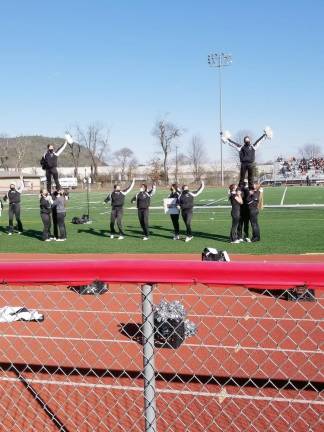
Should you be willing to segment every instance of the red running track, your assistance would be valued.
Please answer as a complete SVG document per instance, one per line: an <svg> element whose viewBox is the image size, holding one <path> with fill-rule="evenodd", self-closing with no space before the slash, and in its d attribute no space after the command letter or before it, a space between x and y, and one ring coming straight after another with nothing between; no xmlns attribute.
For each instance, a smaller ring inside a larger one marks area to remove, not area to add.
<svg viewBox="0 0 324 432"><path fill-rule="evenodd" d="M302 380L322 381L323 358L316 341L322 341L323 329L319 323L323 310L323 294L318 291L317 296L321 302L296 304L276 300L242 288L214 289L203 286L163 286L155 288L154 299L155 304L162 298L179 299L188 310L189 318L198 324L198 335L188 339L178 350L157 348L156 367L160 377L157 382L158 394L159 430L182 431L268 430L272 426L273 430L320 431L319 419L323 411L317 391L284 389L278 390L260 384L255 386L226 384L226 378L231 376L238 380L249 376L256 380ZM0 339L2 372L0 386L7 391L2 393L0 408L2 427L13 430L57 430L59 423L69 430L143 430L141 380L138 373L142 370L141 347L134 335L121 332L121 324L140 324L140 290L136 285L110 285L110 292L100 297L81 297L61 287L49 287L45 290L39 287L5 287L1 291L2 303L17 305L21 304L43 311L46 317L42 324L26 323L1 324L2 335ZM166 373L177 374L179 379L172 382ZM96 368L97 378L87 372L88 368ZM27 380L34 393L26 389L23 379ZM119 375L121 371L127 371L128 377ZM28 372L23 365L32 365ZM207 377L215 377L208 383ZM297 416L301 409L303 416Z"/></svg>

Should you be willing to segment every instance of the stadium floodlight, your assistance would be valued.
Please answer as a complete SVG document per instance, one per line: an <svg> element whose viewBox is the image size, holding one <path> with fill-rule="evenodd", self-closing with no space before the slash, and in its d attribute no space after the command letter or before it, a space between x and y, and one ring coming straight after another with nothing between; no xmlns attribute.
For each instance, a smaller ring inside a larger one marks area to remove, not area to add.
<svg viewBox="0 0 324 432"><path fill-rule="evenodd" d="M222 52L220 53L212 53L208 55L208 63L210 67L214 67L218 68L219 72L219 122L220 144L220 149L221 171L221 185L224 186L224 180L223 157L223 144L221 139L222 135L222 78L221 71L223 67L230 66L232 63L232 58L231 54L226 54Z"/></svg>

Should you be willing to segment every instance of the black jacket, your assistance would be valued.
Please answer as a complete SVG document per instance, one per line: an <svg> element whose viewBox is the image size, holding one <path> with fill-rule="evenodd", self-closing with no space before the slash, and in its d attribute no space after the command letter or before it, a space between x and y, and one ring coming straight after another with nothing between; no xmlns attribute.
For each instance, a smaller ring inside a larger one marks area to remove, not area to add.
<svg viewBox="0 0 324 432"><path fill-rule="evenodd" d="M135 195L131 201L132 203L135 202L138 209L148 209L150 205L150 201L156 190L155 186L154 185L150 191L148 191L140 192Z"/></svg>

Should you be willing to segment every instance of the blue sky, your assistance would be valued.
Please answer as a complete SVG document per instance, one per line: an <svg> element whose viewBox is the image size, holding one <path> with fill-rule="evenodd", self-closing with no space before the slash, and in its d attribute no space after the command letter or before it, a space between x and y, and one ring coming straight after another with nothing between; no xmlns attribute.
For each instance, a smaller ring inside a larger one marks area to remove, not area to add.
<svg viewBox="0 0 324 432"><path fill-rule="evenodd" d="M1 56L0 79L0 132L10 134L41 134L53 136L62 135L69 125L79 123L82 127L96 120L110 128L112 152L123 146L131 147L141 161L148 160L158 149L151 134L155 120L167 113L169 119L184 128L186 132L179 143L181 151L185 153L192 134L202 136L211 161L219 158L217 71L208 67L207 56L210 52L228 51L233 57L233 65L224 71L224 127L234 133L241 129L248 129L258 134L266 124L274 129L274 140L261 147L261 159L266 160L277 154L292 155L297 153L299 147L308 142L324 145L323 117L324 111L324 0L249 1L183 0L57 0L52 2L15 0L4 1L0 1L0 48Z"/></svg>

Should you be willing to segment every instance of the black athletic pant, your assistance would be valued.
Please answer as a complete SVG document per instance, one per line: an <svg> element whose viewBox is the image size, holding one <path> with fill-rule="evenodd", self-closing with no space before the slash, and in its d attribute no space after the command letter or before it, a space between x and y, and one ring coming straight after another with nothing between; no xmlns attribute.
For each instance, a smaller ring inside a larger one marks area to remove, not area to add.
<svg viewBox="0 0 324 432"><path fill-rule="evenodd" d="M243 238L243 231L244 233L244 237L247 238L249 237L249 209L247 204L243 204L242 206L241 204L241 209L240 220L237 231L238 235L238 239Z"/></svg>
<svg viewBox="0 0 324 432"><path fill-rule="evenodd" d="M258 217L259 211L257 207L251 207L250 205L249 209L250 221L252 229L252 240L260 240L260 231L258 221Z"/></svg>
<svg viewBox="0 0 324 432"><path fill-rule="evenodd" d="M193 214L193 210L192 208L190 209L182 209L181 212L182 217L186 227L186 234L189 238L190 237L192 236L191 223Z"/></svg>
<svg viewBox="0 0 324 432"><path fill-rule="evenodd" d="M12 203L10 204L9 205L9 232L12 233L13 231L13 220L14 216L16 218L18 231L22 233L23 229L22 223L20 217L20 203Z"/></svg>
<svg viewBox="0 0 324 432"><path fill-rule="evenodd" d="M149 228L148 225L149 209L147 208L143 209L138 209L138 215L139 221L143 231L144 236L147 237L148 237L148 232Z"/></svg>
<svg viewBox="0 0 324 432"><path fill-rule="evenodd" d="M238 238L238 228L240 220L240 209L238 208L239 209L232 210L231 214L232 220L232 225L230 235L230 241L236 241Z"/></svg>
<svg viewBox="0 0 324 432"><path fill-rule="evenodd" d="M62 239L66 239L66 235L65 218L66 213L57 212L57 225L59 233L59 238Z"/></svg>
<svg viewBox="0 0 324 432"><path fill-rule="evenodd" d="M47 171L46 172L47 190L50 194L51 192L52 176L55 183L57 191L58 190L62 189L61 188L58 177L58 173L57 168L49 168L45 170Z"/></svg>
<svg viewBox="0 0 324 432"><path fill-rule="evenodd" d="M116 233L115 228L115 222L117 222L117 224L119 231L120 235L124 236L123 228L122 224L123 212L123 208L121 207L114 207L116 208L112 208L111 212L110 223L110 230L111 234L115 234Z"/></svg>
<svg viewBox="0 0 324 432"><path fill-rule="evenodd" d="M56 208L55 206L52 210L52 214L53 228L53 234L55 238L58 238L58 228L57 213Z"/></svg>
<svg viewBox="0 0 324 432"><path fill-rule="evenodd" d="M177 214L170 214L170 215L174 230L174 235L177 236L179 235L179 213Z"/></svg>
<svg viewBox="0 0 324 432"><path fill-rule="evenodd" d="M244 180L246 175L246 171L248 174L248 186L250 190L252 190L254 186L254 182L255 164L253 163L242 163L241 165L240 172L240 176L239 187L242 188L243 188L244 184Z"/></svg>
<svg viewBox="0 0 324 432"><path fill-rule="evenodd" d="M51 215L48 213L41 213L41 218L43 223L44 229L43 227L42 239L45 240L49 239L50 237L51 219Z"/></svg>

